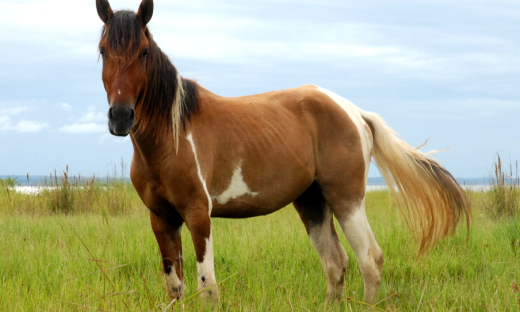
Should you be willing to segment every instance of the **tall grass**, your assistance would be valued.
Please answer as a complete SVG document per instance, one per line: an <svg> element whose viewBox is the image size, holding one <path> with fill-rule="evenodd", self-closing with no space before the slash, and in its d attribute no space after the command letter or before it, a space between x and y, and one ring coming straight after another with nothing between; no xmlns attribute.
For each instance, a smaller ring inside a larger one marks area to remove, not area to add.
<svg viewBox="0 0 520 312"><path fill-rule="evenodd" d="M25 194L16 192L13 187L0 188L0 214L24 214L37 216L59 214L80 214L89 213L114 215L134 213L138 211L143 211L144 206L131 183L124 178L124 173L119 178L115 169L113 175L102 180L95 177L86 178L79 176L69 176L68 167L60 174L56 171L44 179L43 183L36 194Z"/></svg>
<svg viewBox="0 0 520 312"><path fill-rule="evenodd" d="M518 160L515 164L515 168L510 162L509 168L504 171L501 158L498 153L494 166L494 173L491 179L491 198L486 205L488 213L495 218L512 218L520 214L520 179L518 173Z"/></svg>

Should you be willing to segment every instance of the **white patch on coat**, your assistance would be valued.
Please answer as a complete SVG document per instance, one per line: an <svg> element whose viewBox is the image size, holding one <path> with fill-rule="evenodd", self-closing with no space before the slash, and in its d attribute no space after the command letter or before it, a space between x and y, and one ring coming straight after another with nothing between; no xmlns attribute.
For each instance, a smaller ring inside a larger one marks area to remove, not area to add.
<svg viewBox="0 0 520 312"><path fill-rule="evenodd" d="M378 261L382 261L382 251L376 241L373 233L367 219L365 207L365 198L360 203L358 207L353 207L352 212L346 219L338 220L346 236L349 243L356 255L359 268L363 276L365 293L365 300L373 301L381 279L381 267L378 267Z"/></svg>
<svg viewBox="0 0 520 312"><path fill-rule="evenodd" d="M186 138L190 142L195 159L195 163L196 161L198 175L201 182L204 190L207 196L208 202L208 208L209 214L211 217L212 205L212 201L211 199L207 188L205 179L203 177L201 170L200 165L198 161L195 144L194 143L193 138L191 133L189 133Z"/></svg>
<svg viewBox="0 0 520 312"><path fill-rule="evenodd" d="M364 197L358 207L352 207L352 213L344 220L338 220L352 248L355 252L358 258L358 262L363 263L366 259L372 238L375 241L373 234L367 219L365 207L365 201Z"/></svg>
<svg viewBox="0 0 520 312"><path fill-rule="evenodd" d="M208 287L216 284L216 280L214 266L214 257L213 248L212 233L210 229L210 234L208 238L205 239L206 245L204 257L202 262L197 262L198 279L198 291L208 288ZM212 207L212 203L211 198L207 189L206 182L202 174L199 162L197 157L196 150L193 138L191 132L187 136L187 140L190 142L197 166L198 175L200 180L207 195L208 201L208 205L209 215L211 216ZM218 286L214 286L208 293L214 298L218 298L219 291Z"/></svg>
<svg viewBox="0 0 520 312"><path fill-rule="evenodd" d="M242 174L242 170L241 166L242 162L241 160L239 164L235 169L229 185L225 191L217 196L212 196L212 198L217 200L219 204L225 204L231 199L237 198L244 195L249 195L256 196L259 192L252 192L251 190L245 182Z"/></svg>
<svg viewBox="0 0 520 312"><path fill-rule="evenodd" d="M213 248L212 233L210 232L209 238L206 238L206 250L203 262L197 262L198 280L198 292L213 285L217 283L216 282L214 267L214 257Z"/></svg>
<svg viewBox="0 0 520 312"><path fill-rule="evenodd" d="M319 91L327 95L346 111L350 118L352 120L356 127L360 136L363 154L365 161L365 179L367 179L370 160L371 158L371 153L373 145L372 136L364 126L368 126L362 117L362 110L358 107L349 101L331 91L318 87L316 87Z"/></svg>

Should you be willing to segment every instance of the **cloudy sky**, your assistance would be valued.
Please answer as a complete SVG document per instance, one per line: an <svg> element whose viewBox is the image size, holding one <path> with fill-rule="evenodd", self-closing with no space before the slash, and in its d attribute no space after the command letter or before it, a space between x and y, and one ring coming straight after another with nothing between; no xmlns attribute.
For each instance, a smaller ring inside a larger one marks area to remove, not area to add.
<svg viewBox="0 0 520 312"><path fill-rule="evenodd" d="M149 27L159 45L169 56L183 76L197 79L202 86L220 95L237 96L294 87L304 84L315 84L338 93L365 110L378 113L411 145L415 146L430 138L425 150L451 148L435 156L457 177L473 178L489 176L496 153L508 160L520 159L520 1L452 1L329 1L325 0L247 1L213 1L205 0L173 1L157 0ZM72 173L105 175L123 160L127 163L131 161L132 148L130 140L112 137L108 134L106 112L108 107L100 76L101 66L97 59L97 45L102 24L97 15L94 0L10 0L0 2L0 99L0 175L46 174L69 165ZM137 9L140 1L112 0L112 9ZM377 170L371 170L370 176L379 176Z"/></svg>

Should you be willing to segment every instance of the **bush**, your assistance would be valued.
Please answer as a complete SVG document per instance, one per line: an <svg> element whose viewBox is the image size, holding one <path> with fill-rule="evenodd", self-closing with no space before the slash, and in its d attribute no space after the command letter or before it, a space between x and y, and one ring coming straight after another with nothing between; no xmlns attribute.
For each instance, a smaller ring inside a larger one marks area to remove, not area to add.
<svg viewBox="0 0 520 312"><path fill-rule="evenodd" d="M9 176L5 179L0 179L0 187L3 188L8 188L12 190L14 187L20 185L16 177L13 178Z"/></svg>

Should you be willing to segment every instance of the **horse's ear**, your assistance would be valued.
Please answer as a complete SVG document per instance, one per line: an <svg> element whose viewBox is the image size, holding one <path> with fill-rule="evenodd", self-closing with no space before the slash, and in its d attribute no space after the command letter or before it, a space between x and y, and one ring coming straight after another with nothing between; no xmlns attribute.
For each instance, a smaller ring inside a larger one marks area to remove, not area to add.
<svg viewBox="0 0 520 312"><path fill-rule="evenodd" d="M143 26L146 26L147 24L150 20L153 14L153 0L143 0L141 3L136 16L141 21Z"/></svg>
<svg viewBox="0 0 520 312"><path fill-rule="evenodd" d="M112 10L108 1L109 0L96 0L96 6L98 14L101 20L106 24L112 18L114 14Z"/></svg>

